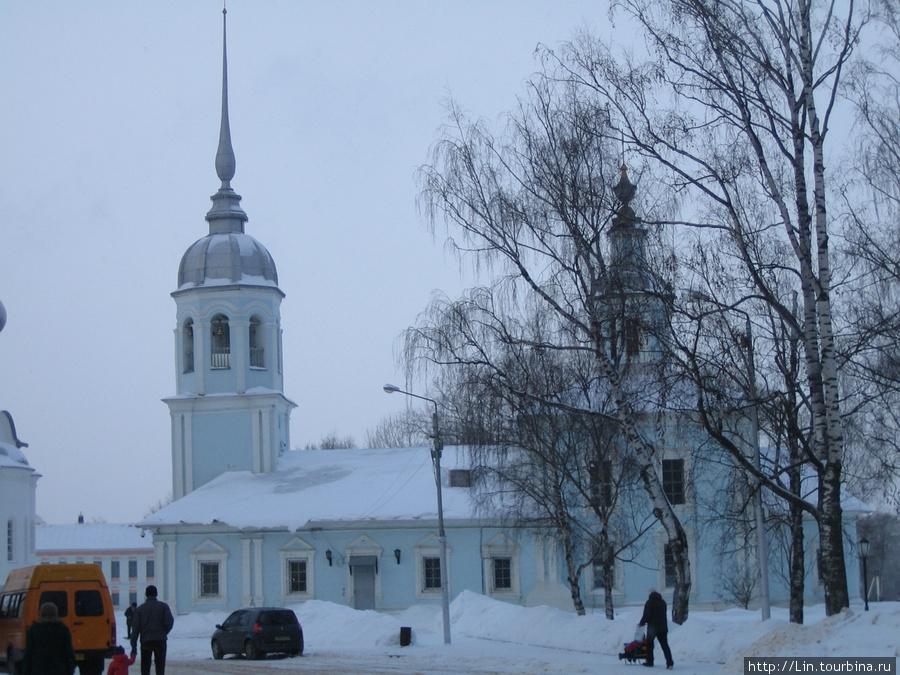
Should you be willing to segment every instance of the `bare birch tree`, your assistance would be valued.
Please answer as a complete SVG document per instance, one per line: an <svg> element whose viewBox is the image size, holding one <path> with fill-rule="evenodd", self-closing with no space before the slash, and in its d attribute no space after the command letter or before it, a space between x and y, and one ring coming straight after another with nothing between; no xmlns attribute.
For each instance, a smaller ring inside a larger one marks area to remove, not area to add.
<svg viewBox="0 0 900 675"><path fill-rule="evenodd" d="M508 304L491 302L488 289L477 289L458 301L436 300L416 327L407 330L407 352L415 361L439 364L432 382L440 392L444 435L470 446L476 480L472 491L487 515L503 518L546 535L561 547L573 607L578 614L586 614L582 588L584 570L594 567L593 587L604 591L604 608L607 618L614 619L613 593L617 560L631 558L639 540L653 523L647 508L634 505L640 479L633 456L618 432L618 425L603 387L598 386L593 353L561 340L553 315L543 310L529 316L507 315Z"/></svg>
<svg viewBox="0 0 900 675"><path fill-rule="evenodd" d="M747 293L771 309L801 342L804 368L798 386L810 416L810 427L799 430L818 484L817 502L803 505L784 490L781 495L811 513L817 521L827 613L833 614L849 604L844 557L841 496L844 443L834 320L831 234L836 226L829 205L834 200L833 181L827 167L830 127L845 69L856 46L860 28L855 2L704 0L622 0L616 4L639 25L652 51L652 60L637 65L615 58L609 49L587 36L570 44L562 54L544 53L558 67L560 78L594 88L610 105L629 150L669 172L671 184L682 192L685 225L724 235L730 245L734 275L747 281ZM765 476L747 462L746 469L762 480ZM799 300L798 312L791 311L794 293ZM747 206L763 207L761 214Z"/></svg>
<svg viewBox="0 0 900 675"><path fill-rule="evenodd" d="M532 343L533 348L580 350L591 355L594 373L609 393L619 431L637 460L639 474L653 513L666 532L675 567L672 620L680 624L687 618L691 578L687 536L677 515L665 495L654 457L656 448L640 430L635 403L638 388L649 380L648 371L637 373L630 344L638 344L646 307L637 312L633 299L650 295L662 302L667 290L658 286L628 287L632 281L651 281L646 260L633 259L637 219L629 204L635 191L624 172L615 192L609 182L620 159L610 133L608 110L583 94L582 86L556 85L549 78L537 76L531 83L529 96L509 118L509 129L503 138L494 137L481 122L470 122L457 107L451 110L451 124L433 148L433 162L421 170L422 201L433 223L447 222L456 251L488 265L496 265L503 276L481 299L510 311L525 299L554 318L555 334L546 344ZM620 228L619 254L627 261L617 269L608 258L605 238L617 224ZM526 336L504 334L504 327L495 327L498 340L528 341ZM432 359L436 364L449 357L438 353Z"/></svg>

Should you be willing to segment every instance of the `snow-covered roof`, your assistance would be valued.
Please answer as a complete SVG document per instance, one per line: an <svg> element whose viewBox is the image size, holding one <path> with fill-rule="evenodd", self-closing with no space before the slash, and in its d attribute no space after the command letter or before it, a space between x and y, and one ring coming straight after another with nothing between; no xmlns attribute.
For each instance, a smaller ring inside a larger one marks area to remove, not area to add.
<svg viewBox="0 0 900 675"><path fill-rule="evenodd" d="M81 551L99 552L106 551L152 551L152 541L150 537L140 537L140 528L130 524L86 523L50 525L37 525L35 533L35 548L38 555L54 552L68 551L72 552Z"/></svg>
<svg viewBox="0 0 900 675"><path fill-rule="evenodd" d="M285 528L292 531L317 522L400 521L436 520L437 516L436 491L430 449L425 448L290 451L281 456L277 470L271 473L227 472L146 518L138 525L147 526L220 523L234 527ZM466 449L459 447L446 447L442 457L442 490L444 517L448 520L475 519L475 507L468 488L449 487L447 472L452 469L468 468Z"/></svg>

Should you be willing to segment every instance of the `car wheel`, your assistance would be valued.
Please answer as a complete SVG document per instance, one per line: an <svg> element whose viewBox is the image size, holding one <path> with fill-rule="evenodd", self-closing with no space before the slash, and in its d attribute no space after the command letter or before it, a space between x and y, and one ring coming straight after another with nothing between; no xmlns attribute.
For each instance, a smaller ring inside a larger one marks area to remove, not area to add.
<svg viewBox="0 0 900 675"><path fill-rule="evenodd" d="M225 656L221 646L217 640L213 640L211 643L211 649L213 658L217 660L221 660Z"/></svg>
<svg viewBox="0 0 900 675"><path fill-rule="evenodd" d="M256 660L261 659L264 653L256 647L256 645L250 640L245 641L245 655L247 659L252 660Z"/></svg>

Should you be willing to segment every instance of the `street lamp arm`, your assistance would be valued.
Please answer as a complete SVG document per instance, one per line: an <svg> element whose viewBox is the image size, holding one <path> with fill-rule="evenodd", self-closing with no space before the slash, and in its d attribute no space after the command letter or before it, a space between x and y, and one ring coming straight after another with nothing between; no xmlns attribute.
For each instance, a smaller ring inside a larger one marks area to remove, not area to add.
<svg viewBox="0 0 900 675"><path fill-rule="evenodd" d="M383 388L384 392L389 394L394 393L400 393L412 397L431 402L437 410L437 401L431 398L423 396L403 390L391 384L386 384Z"/></svg>

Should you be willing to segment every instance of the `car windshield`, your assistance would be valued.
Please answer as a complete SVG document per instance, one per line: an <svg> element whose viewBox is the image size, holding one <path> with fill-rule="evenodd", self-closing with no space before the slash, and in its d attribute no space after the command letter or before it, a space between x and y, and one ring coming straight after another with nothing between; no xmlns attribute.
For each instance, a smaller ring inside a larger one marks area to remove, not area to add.
<svg viewBox="0 0 900 675"><path fill-rule="evenodd" d="M267 611L261 612L258 618L258 623L266 625L294 625L298 623L295 614L290 610L279 610L275 611Z"/></svg>

